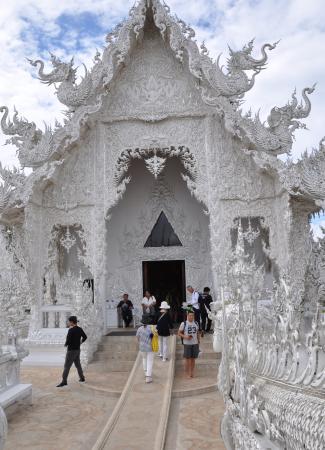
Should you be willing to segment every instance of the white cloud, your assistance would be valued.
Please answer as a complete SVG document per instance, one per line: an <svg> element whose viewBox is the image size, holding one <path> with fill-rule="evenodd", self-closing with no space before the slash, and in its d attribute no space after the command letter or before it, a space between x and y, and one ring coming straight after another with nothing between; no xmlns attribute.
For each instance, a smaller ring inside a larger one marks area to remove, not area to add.
<svg viewBox="0 0 325 450"><path fill-rule="evenodd" d="M325 219L322 220L315 223L312 222L310 225L311 231L312 229L314 239L317 240L324 237L323 231L322 231L321 227L325 229Z"/></svg>
<svg viewBox="0 0 325 450"><path fill-rule="evenodd" d="M298 156L306 148L317 147L319 141L325 132L323 120L325 108L325 60L322 55L325 42L325 8L322 0L288 0L169 0L171 11L192 25L196 29L198 41L205 40L211 56L215 58L222 52L227 56L227 44L236 49L240 48L253 37L256 37L256 56L260 46L267 41L272 42L281 39L279 46L270 53L268 68L258 76L254 88L246 97L245 109L261 110L261 117L265 119L272 106L283 106L289 99L294 88L300 93L303 87L318 81L318 86L312 97L312 113L306 121L309 131L297 131L293 152L294 156ZM43 120L53 124L55 117L59 118L63 108L54 95L54 88L40 84L24 57L46 57L45 49L40 47L41 36L48 44L50 50L63 57L71 57L76 51L76 46L80 45L82 49L76 58L76 63L85 62L89 64L97 46L104 45L104 33L84 35L79 39L80 30L77 24L65 33L63 46L57 48L57 39L62 31L57 20L65 14L75 15L85 13L92 13L96 15L99 25L106 31L126 16L133 0L118 2L114 0L24 0L12 0L1 5L0 20L0 41L2 45L0 57L0 104L6 104L11 108L15 105L20 113L41 126ZM0 147L0 160L6 164L17 163L15 149L8 147ZM0 145L5 139L1 134Z"/></svg>

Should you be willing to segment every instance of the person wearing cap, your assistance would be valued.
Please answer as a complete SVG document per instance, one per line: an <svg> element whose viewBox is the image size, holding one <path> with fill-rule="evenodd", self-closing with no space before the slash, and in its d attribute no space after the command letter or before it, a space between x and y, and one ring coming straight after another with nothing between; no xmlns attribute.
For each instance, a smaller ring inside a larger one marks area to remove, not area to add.
<svg viewBox="0 0 325 450"><path fill-rule="evenodd" d="M143 363L143 367L145 375L145 379L146 383L152 383L152 375L154 358L154 354L152 346L152 340L154 333L155 327L152 326L152 318L149 316L144 314L142 317L141 322L142 325L138 328L136 335L139 345L139 351L141 352Z"/></svg>
<svg viewBox="0 0 325 450"><path fill-rule="evenodd" d="M157 323L157 327L159 342L159 355L163 361L167 361L168 357L168 342L170 334L170 329L174 328L169 313L170 305L165 301L163 301L160 306L160 310L161 314L159 318Z"/></svg>
<svg viewBox="0 0 325 450"><path fill-rule="evenodd" d="M78 372L80 382L84 382L85 380L80 360L80 345L86 341L87 337L85 333L82 328L77 325L78 320L76 316L69 316L68 321L69 329L67 335L65 345L67 347L67 351L65 360L64 369L62 375L62 381L56 387L62 387L67 385L67 381L70 369L73 363L74 364Z"/></svg>

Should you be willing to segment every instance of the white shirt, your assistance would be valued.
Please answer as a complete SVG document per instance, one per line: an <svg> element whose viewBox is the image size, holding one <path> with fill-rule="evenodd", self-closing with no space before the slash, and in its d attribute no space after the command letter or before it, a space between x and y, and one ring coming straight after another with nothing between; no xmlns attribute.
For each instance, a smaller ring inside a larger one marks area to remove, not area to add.
<svg viewBox="0 0 325 450"><path fill-rule="evenodd" d="M199 328L197 322L194 321L190 322L186 320L186 321L181 323L179 330L180 331L186 336L192 336L192 339L190 340L185 339L183 343L185 345L193 345L198 344L198 336Z"/></svg>
<svg viewBox="0 0 325 450"><path fill-rule="evenodd" d="M149 299L146 297L143 298L142 303L145 307L145 311L148 313L150 313L150 307L156 304L156 300L154 296L151 296Z"/></svg>
<svg viewBox="0 0 325 450"><path fill-rule="evenodd" d="M195 309L199 309L199 302L198 304L199 297L199 293L195 291L191 294L191 300L187 303L191 305L193 305L191 306Z"/></svg>

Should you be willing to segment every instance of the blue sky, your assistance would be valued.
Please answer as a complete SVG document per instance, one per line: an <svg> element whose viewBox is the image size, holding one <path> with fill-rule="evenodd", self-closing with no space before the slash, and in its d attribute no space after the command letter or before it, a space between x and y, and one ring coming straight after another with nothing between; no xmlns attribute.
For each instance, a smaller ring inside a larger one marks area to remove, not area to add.
<svg viewBox="0 0 325 450"><path fill-rule="evenodd" d="M254 36L256 44L254 55L259 56L259 48L263 43L281 40L277 48L270 53L268 67L257 78L254 88L246 97L244 109L261 110L261 116L264 120L273 106L282 106L288 101L294 88L300 93L304 87L317 82L317 88L312 97L312 112L306 123L309 131L297 130L292 156L296 158L307 148L318 147L318 143L325 133L324 119L325 107L325 10L323 0L226 0L169 0L171 11L191 25L196 31L196 38L199 44L204 40L214 59L222 52L222 62L226 61L228 44L234 49L239 49ZM78 66L84 63L90 68L97 47L100 51L105 43L105 34L127 15L134 1L95 0L12 0L2 3L0 13L0 41L2 45L0 56L0 105L15 106L22 115L35 122L42 128L44 119L47 123L54 124L55 118L62 119L63 106L57 100L54 94L54 87L41 84L35 77L35 70L29 66L25 58L42 58L49 61L49 51L67 60L74 56ZM17 164L15 149L9 146L3 147L4 137L0 135L0 160L6 165ZM84 69L80 68L81 76Z"/></svg>

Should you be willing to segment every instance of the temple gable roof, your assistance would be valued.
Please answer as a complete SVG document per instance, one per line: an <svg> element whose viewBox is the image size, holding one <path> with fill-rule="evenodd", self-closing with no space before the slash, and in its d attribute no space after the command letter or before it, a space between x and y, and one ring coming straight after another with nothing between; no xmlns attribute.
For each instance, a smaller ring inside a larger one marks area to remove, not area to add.
<svg viewBox="0 0 325 450"><path fill-rule="evenodd" d="M37 128L36 124L20 117L16 110L11 120L6 106L0 108L3 115L1 121L2 132L10 137L8 141L16 145L18 157L22 167L32 167L36 172L27 183L33 184L31 180L46 179L66 154L80 139L87 127L87 121L102 108L104 99L108 97L122 70L128 66L133 51L143 40L147 24L151 23L158 31L161 37L176 59L186 68L197 83L199 93L203 103L214 110L223 121L227 130L240 141L243 149L252 155L256 154L255 160L272 159L274 167L280 165L276 161L277 154L290 153L294 130L305 126L299 120L308 116L311 106L308 95L312 93L315 87L305 88L302 93L304 104L299 104L294 91L291 101L284 106L272 108L266 123L262 123L258 114L252 117L251 113L243 115L240 106L244 94L253 88L256 77L266 65L268 57L267 52L274 49L278 43L263 45L260 59L253 58L253 40L238 51L229 48L229 54L226 70L220 67L219 58L214 62L210 57L204 43L199 46L195 40L195 31L182 20L171 15L169 7L158 0L140 0L130 11L128 17L114 28L106 37L107 44L102 55L97 52L94 58L94 65L89 71L86 67L84 77L80 83L76 84L76 71L73 60L66 62L51 54L52 71L46 71L44 62L40 60L30 61L31 65L37 68L39 80L49 85L55 83L58 100L68 108L63 126L57 123L54 131L47 125L44 131ZM1 187L0 196L0 212L13 198L12 190L16 190L15 201L23 195L18 193L17 188L6 184ZM265 164L270 172L275 173L269 164ZM22 184L24 190L25 180ZM26 193L22 196L26 199Z"/></svg>

